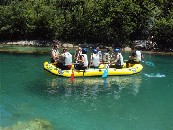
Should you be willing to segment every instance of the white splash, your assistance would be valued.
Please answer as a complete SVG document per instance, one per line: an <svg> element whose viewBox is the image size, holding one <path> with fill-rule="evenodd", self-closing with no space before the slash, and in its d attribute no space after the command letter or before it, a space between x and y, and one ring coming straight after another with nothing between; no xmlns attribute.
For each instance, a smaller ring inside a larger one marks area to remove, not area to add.
<svg viewBox="0 0 173 130"><path fill-rule="evenodd" d="M158 73L156 74L153 73L149 74L143 74L147 77L153 78L152 77L156 78L160 78L167 77L163 74Z"/></svg>

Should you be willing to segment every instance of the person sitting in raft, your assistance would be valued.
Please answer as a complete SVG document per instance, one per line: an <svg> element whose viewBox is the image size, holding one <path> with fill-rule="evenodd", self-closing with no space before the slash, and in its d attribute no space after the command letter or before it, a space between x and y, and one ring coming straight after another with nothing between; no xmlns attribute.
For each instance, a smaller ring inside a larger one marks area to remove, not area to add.
<svg viewBox="0 0 173 130"><path fill-rule="evenodd" d="M142 58L144 58L144 57L140 50L138 50L138 47L135 47L133 52L132 53L130 57L129 55L129 59L126 63L126 66L128 69L129 65L130 64L140 64Z"/></svg>
<svg viewBox="0 0 173 130"><path fill-rule="evenodd" d="M102 52L101 52L99 47L96 47L97 52L99 56L99 61L102 62Z"/></svg>
<svg viewBox="0 0 173 130"><path fill-rule="evenodd" d="M87 49L86 48L82 48L82 54L81 54L79 59L77 60L77 64L75 65L75 69L79 70L83 70L87 69L88 65L88 60L87 53Z"/></svg>
<svg viewBox="0 0 173 130"><path fill-rule="evenodd" d="M93 49L92 52L94 53L91 54L89 67L92 68L98 68L98 67L100 63L100 59L99 54L97 49Z"/></svg>
<svg viewBox="0 0 173 130"><path fill-rule="evenodd" d="M115 59L111 62L110 67L111 68L122 69L124 64L123 59L123 57L120 51L120 49L116 48L114 50L115 53L114 58ZM111 65L114 64L116 65Z"/></svg>
<svg viewBox="0 0 173 130"><path fill-rule="evenodd" d="M67 50L67 48L63 48L63 52L59 57L58 67L63 70L70 70L72 66L72 56Z"/></svg>
<svg viewBox="0 0 173 130"><path fill-rule="evenodd" d="M53 63L57 62L59 57L59 53L60 54L58 50L59 46L58 44L54 44L51 52L51 60L50 58L51 61L49 62Z"/></svg>
<svg viewBox="0 0 173 130"><path fill-rule="evenodd" d="M107 52L104 53L103 58L103 63L110 63L111 57L111 49L109 48L107 48Z"/></svg>
<svg viewBox="0 0 173 130"><path fill-rule="evenodd" d="M80 47L78 47L75 52L74 57L74 61L77 62L80 57L80 56L82 53L82 48Z"/></svg>

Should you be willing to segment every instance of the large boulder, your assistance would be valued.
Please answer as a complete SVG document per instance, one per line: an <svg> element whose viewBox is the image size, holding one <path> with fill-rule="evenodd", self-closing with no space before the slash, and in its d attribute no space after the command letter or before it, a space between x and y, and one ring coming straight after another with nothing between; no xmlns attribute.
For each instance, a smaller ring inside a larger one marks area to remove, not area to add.
<svg viewBox="0 0 173 130"><path fill-rule="evenodd" d="M66 48L73 48L73 44L66 43L61 45L63 46L61 47Z"/></svg>
<svg viewBox="0 0 173 130"><path fill-rule="evenodd" d="M128 52L133 50L129 47L126 47L125 46L124 51Z"/></svg>

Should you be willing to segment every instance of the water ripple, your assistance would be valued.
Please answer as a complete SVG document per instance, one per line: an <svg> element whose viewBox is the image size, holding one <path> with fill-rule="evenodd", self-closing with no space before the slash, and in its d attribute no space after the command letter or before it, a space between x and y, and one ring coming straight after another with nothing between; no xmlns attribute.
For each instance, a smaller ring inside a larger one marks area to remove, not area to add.
<svg viewBox="0 0 173 130"><path fill-rule="evenodd" d="M158 73L157 74L151 73L149 74L143 74L147 77L152 78L161 78L166 77L166 75Z"/></svg>

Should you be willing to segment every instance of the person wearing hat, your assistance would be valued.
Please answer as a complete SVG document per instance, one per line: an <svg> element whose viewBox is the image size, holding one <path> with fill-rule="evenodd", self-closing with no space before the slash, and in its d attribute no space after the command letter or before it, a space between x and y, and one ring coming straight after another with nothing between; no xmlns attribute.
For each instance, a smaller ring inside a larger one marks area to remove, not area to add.
<svg viewBox="0 0 173 130"><path fill-rule="evenodd" d="M110 65L110 69L111 67L115 67L117 69L122 69L124 64L123 59L123 57L121 53L119 48L115 48L114 50L115 54L114 59L111 63ZM111 65L114 64L116 65Z"/></svg>
<svg viewBox="0 0 173 130"><path fill-rule="evenodd" d="M75 65L75 69L79 70L83 70L87 69L88 65L88 60L87 53L87 49L86 48L82 48L82 54L81 54L79 59L77 60L77 64Z"/></svg>
<svg viewBox="0 0 173 130"><path fill-rule="evenodd" d="M92 50L93 54L92 52L90 59L90 63L89 67L94 68L98 68L98 67L100 63L100 59L99 54L97 49L94 49Z"/></svg>
<svg viewBox="0 0 173 130"><path fill-rule="evenodd" d="M59 63L58 61L59 68L61 68L63 70L67 70L71 69L72 65L72 56L67 50L67 48L63 48L63 52L59 57Z"/></svg>

